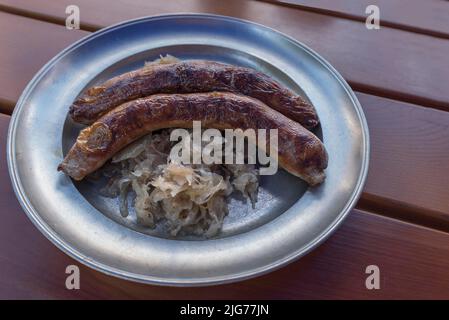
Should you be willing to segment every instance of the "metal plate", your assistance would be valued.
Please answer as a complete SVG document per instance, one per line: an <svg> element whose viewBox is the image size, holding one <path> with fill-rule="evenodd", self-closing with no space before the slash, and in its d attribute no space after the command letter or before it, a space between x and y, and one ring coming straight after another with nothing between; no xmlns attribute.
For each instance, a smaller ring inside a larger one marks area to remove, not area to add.
<svg viewBox="0 0 449 320"><path fill-rule="evenodd" d="M63 51L42 68L26 88L16 107L11 121L8 139L8 164L11 177L18 199L31 220L49 239L65 252L85 264L108 274L131 280L155 284L176 285L198 285L224 283L243 279L268 272L302 256L323 241L342 221L354 205L361 192L367 173L369 154L369 142L367 125L361 108L352 90L337 72L317 54L302 44L272 29L246 21L214 15L183 14L143 18L122 23L99 31L79 41ZM144 62L168 53L183 59L208 59L251 67L266 73L307 98L315 105L322 124L318 134L322 139L329 154L329 164L326 181L317 188L309 188L300 180L282 171L275 175L262 177L260 198L255 210L238 199L231 200L231 212L225 220L222 233L215 239L167 239L162 235L137 227L132 218L121 219L116 204L98 195L97 187L86 182L76 185L64 175L55 170L65 151L75 139L79 128L67 118L68 108L77 95L87 86L123 72L142 66Z"/></svg>

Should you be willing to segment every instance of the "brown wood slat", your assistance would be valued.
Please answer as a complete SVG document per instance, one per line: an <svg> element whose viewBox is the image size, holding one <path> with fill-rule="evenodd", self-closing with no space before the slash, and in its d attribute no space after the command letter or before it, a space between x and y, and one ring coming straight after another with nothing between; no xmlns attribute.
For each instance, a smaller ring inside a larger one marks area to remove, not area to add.
<svg viewBox="0 0 449 320"><path fill-rule="evenodd" d="M362 207L382 214L416 222L449 231L449 189L446 182L449 169L449 138L449 113L364 94L357 93L367 117L371 133L372 153L368 180L362 199ZM5 110L10 112L22 89L40 67L63 47L88 33L81 31L68 31L62 27L21 17L0 13L0 39L8 45L0 56L0 99L11 100L10 105L3 105ZM15 25L22 26L19 33L4 32L2 26ZM32 38L26 35L26 30L33 30ZM33 50L26 50L31 40ZM25 34L22 38L17 34ZM47 40L49 35L53 41Z"/></svg>
<svg viewBox="0 0 449 320"><path fill-rule="evenodd" d="M113 2L102 0L93 1L81 0L65 0L56 2L48 0L43 0L30 2L25 0L0 0L0 8L39 18L50 19L63 23L65 19L65 7L71 3L80 6L82 25L95 29L128 19L142 16L176 12L203 12L227 15L252 20L277 29L296 38L316 50L332 63L351 84L354 88L365 92L432 107L449 110L449 99L447 89L449 74L446 69L449 52L449 41L441 39L390 28L383 28L379 30L368 30L360 22L290 8L268 3L251 1L221 1L199 0L150 1L140 0L130 2L121 0Z"/></svg>
<svg viewBox="0 0 449 320"><path fill-rule="evenodd" d="M449 298L449 268L449 234L354 210L336 233L320 247L302 259L268 275L238 283L220 286L197 288L172 288L143 285L113 278L81 266L81 290L65 290L65 267L71 264L78 264L55 247L34 227L20 207L11 188L6 166L5 143L9 116L0 115L0 204L2 216L0 227L0 298L64 298L71 299L92 298L181 299L292 299L309 298L368 299ZM365 267L372 264L379 265L381 276L381 289L372 291L366 289L364 285L366 277Z"/></svg>
<svg viewBox="0 0 449 320"><path fill-rule="evenodd" d="M49 23L37 21L22 17L0 12L0 41L2 45L0 55L0 111L10 113L24 88L38 70L49 60L56 54L70 44L88 34L86 31L79 31L71 32L62 27Z"/></svg>
<svg viewBox="0 0 449 320"><path fill-rule="evenodd" d="M396 28L407 30L444 38L449 38L449 5L447 0L358 0L356 1L349 0L259 0L284 5L288 5L299 8L312 11L365 22L367 15L365 11L368 5L377 5L380 10L381 25Z"/></svg>
<svg viewBox="0 0 449 320"><path fill-rule="evenodd" d="M373 209L378 213L417 222L449 231L449 188L447 187L449 175L449 113L374 96L358 93L357 95L365 113L370 131L371 147L371 155L369 172L367 181L362 198L362 207Z"/></svg>

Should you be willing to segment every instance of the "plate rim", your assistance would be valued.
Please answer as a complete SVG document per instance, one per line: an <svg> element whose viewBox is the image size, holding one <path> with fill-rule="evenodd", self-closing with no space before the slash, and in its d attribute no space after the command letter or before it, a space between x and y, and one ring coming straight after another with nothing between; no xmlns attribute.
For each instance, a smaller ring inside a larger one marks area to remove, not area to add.
<svg viewBox="0 0 449 320"><path fill-rule="evenodd" d="M335 68L315 51L306 45L290 36L275 29L253 21L222 15L198 13L174 13L167 14L147 16L126 20L98 30L76 41L58 53L39 70L27 85L20 96L12 113L8 131L6 150L8 169L14 192L22 208L28 217L41 233L62 251L79 262L100 272L123 279L146 284L173 286L205 286L236 282L262 275L280 268L302 257L320 245L338 228L354 207L360 197L367 178L370 158L370 141L368 124L362 108L354 92L349 85ZM104 264L89 258L62 239L41 219L39 213L33 207L24 191L21 181L16 172L15 146L13 140L23 103L31 92L34 86L59 59L69 52L86 42L94 39L98 36L122 27L149 20L170 19L175 18L191 18L218 19L237 22L252 25L278 34L295 45L300 47L314 58L331 73L344 89L351 101L361 125L362 140L362 160L361 169L355 186L349 199L344 207L329 226L323 230L319 236L305 246L280 259L276 259L272 263L238 273L212 277L199 277L182 279L176 278L156 277L130 272Z"/></svg>

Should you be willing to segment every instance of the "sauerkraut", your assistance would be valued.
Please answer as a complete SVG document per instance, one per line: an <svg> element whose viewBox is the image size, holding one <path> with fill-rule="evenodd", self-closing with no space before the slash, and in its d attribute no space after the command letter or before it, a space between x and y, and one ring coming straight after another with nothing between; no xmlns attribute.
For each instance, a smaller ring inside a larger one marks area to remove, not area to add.
<svg viewBox="0 0 449 320"><path fill-rule="evenodd" d="M159 223L164 223L170 234L175 236L181 233L210 237L218 233L228 212L228 206L227 201L232 192L240 192L245 198L249 199L253 207L257 199L259 180L258 170L254 165L242 164L185 165L177 162L169 156L171 148L176 142L170 142L170 134L173 129L164 129L155 133L151 133L128 146L114 156L109 164L100 169L100 173L108 179L107 185L100 191L106 196L119 198L121 216L125 218L129 215L128 193L134 194L132 205L139 224L151 228L155 227ZM145 63L146 66L179 62L178 58L170 55L162 56L158 59ZM191 154L202 151L194 148L194 144L190 142ZM213 142L223 144L225 139Z"/></svg>
<svg viewBox="0 0 449 320"><path fill-rule="evenodd" d="M159 56L161 57L153 61L149 61L145 62L145 66L147 66L157 64L168 64L180 62L181 60L171 55L168 54L164 56L162 55Z"/></svg>
<svg viewBox="0 0 449 320"><path fill-rule="evenodd" d="M175 162L169 155L172 147L176 142L171 142L169 138L172 129L166 129L150 134L130 145L114 156L110 163L101 170L102 175L108 177L108 183L102 191L105 196L119 197L120 211L123 217L127 217L129 213L127 199L130 192L134 195L132 204L139 224L151 228L155 227L159 223L164 223L171 236L175 236L179 234L190 234L209 237L216 235L220 230L228 210L228 199L232 192L239 192L254 205L257 199L257 193L259 182L258 171L254 165L245 164L237 165L218 164L206 165L187 165Z"/></svg>

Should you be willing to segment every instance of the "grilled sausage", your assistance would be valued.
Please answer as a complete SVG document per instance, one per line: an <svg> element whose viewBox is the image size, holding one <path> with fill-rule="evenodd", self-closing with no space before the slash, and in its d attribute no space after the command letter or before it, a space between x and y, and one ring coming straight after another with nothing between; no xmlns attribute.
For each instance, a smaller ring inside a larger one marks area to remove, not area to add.
<svg viewBox="0 0 449 320"><path fill-rule="evenodd" d="M183 94L161 94L135 100L121 105L105 115L93 124L81 131L76 142L58 168L76 180L80 180L100 167L117 152L135 140L152 131L164 128L177 127L187 128L192 127L192 121L201 121L202 127L220 129L255 129L278 129L278 164L292 174L301 178L311 185L321 184L325 177L324 170L327 166L327 155L324 146L316 136L302 126L267 106L258 100L248 97L231 93L211 92L213 93ZM266 146L258 146L265 150Z"/></svg>
<svg viewBox="0 0 449 320"><path fill-rule="evenodd" d="M186 61L177 63L165 64L152 64L137 70L120 75L109 80L100 85L92 87L77 99L70 108L69 113L74 121L86 124L90 124L115 107L128 101L154 94L163 93L189 93L219 91L238 93L255 98L309 129L313 128L320 122L313 106L307 102L300 96L285 88L269 77L252 69L208 61Z"/></svg>

